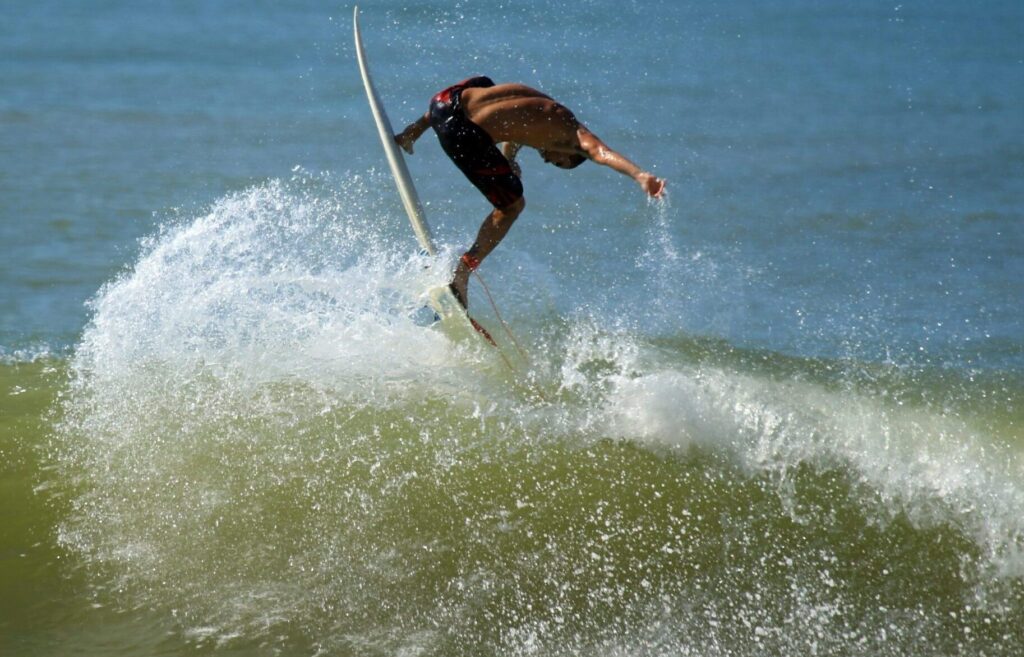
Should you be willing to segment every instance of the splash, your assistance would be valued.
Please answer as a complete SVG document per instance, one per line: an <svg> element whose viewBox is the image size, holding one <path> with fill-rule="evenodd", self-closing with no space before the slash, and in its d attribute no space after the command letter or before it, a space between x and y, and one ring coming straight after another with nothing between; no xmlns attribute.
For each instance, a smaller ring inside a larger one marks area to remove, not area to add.
<svg viewBox="0 0 1024 657"><path fill-rule="evenodd" d="M198 645L261 646L299 654L620 654L785 654L898 646L895 654L912 654L929 636L954 649L965 630L1009 651L1021 645L1011 630L1021 617L1021 460L967 415L860 386L840 368L683 337L654 339L638 330L636 318L616 324L582 309L523 331L533 368L513 380L488 351L454 343L414 320L421 291L444 281L452 251L436 261L393 248L405 226L385 220L398 211L378 200L374 178L298 174L291 180L269 182L221 199L203 214L168 224L146 243L135 267L100 290L92 305L93 318L74 356L55 456L69 507L60 540L90 572L99 597L163 611L179 621L184 635ZM683 260L669 238L667 215L649 239L672 277Z"/></svg>

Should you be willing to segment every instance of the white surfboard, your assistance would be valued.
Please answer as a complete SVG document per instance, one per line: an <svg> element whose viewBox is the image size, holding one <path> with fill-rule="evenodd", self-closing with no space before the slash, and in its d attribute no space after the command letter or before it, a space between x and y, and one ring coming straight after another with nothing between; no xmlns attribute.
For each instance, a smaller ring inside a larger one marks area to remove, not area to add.
<svg viewBox="0 0 1024 657"><path fill-rule="evenodd" d="M437 252L432 234L400 148L395 141L392 127L376 89L369 71L359 26L359 9L355 6L353 16L354 39L359 68L370 107L387 160L405 209L419 244L428 255L435 256ZM448 286L442 286L429 291L426 296L427 302L443 322L449 325L468 324L480 335L493 345L497 346L494 340L482 326L470 317Z"/></svg>
<svg viewBox="0 0 1024 657"><path fill-rule="evenodd" d="M361 75L373 117L392 173L405 209L412 224L415 235L422 248L431 256L436 256L436 249L431 232L400 148L395 141L393 129L371 78L361 37L358 18L359 10L355 6L353 18L355 47Z"/></svg>

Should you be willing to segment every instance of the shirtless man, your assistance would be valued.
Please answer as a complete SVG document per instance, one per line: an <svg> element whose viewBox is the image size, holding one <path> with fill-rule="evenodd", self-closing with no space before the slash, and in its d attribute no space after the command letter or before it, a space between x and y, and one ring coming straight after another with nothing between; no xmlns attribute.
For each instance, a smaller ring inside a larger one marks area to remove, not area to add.
<svg viewBox="0 0 1024 657"><path fill-rule="evenodd" d="M397 144L411 154L416 140L430 127L434 129L445 152L494 207L482 224L473 245L460 259L451 284L452 292L465 307L468 303L467 290L469 276L504 237L525 206L516 155L522 145L538 150L544 161L564 169L574 168L588 159L633 178L649 196L661 197L666 182L644 171L605 144L576 119L571 111L545 94L521 84L494 84L489 78L480 76L468 79L441 91L432 98L428 111L395 137ZM498 143L504 144L499 152Z"/></svg>

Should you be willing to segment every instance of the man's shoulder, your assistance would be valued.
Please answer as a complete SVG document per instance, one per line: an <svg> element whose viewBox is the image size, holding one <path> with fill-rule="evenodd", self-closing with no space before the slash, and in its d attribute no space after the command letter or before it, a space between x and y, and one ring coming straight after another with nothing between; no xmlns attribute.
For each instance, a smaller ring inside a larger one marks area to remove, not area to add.
<svg viewBox="0 0 1024 657"><path fill-rule="evenodd" d="M466 89L463 93L475 98L493 102L507 99L520 101L534 99L541 101L554 102L551 97L538 90L521 83L512 82L499 84L489 87L478 87Z"/></svg>

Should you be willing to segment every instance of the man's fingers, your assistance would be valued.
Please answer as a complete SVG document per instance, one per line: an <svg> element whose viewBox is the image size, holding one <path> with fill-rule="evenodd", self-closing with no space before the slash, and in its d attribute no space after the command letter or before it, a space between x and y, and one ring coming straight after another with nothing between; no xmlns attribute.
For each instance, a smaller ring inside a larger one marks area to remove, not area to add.
<svg viewBox="0 0 1024 657"><path fill-rule="evenodd" d="M651 196L659 199L662 195L665 187L665 181L645 172L642 176L641 185L645 192Z"/></svg>

